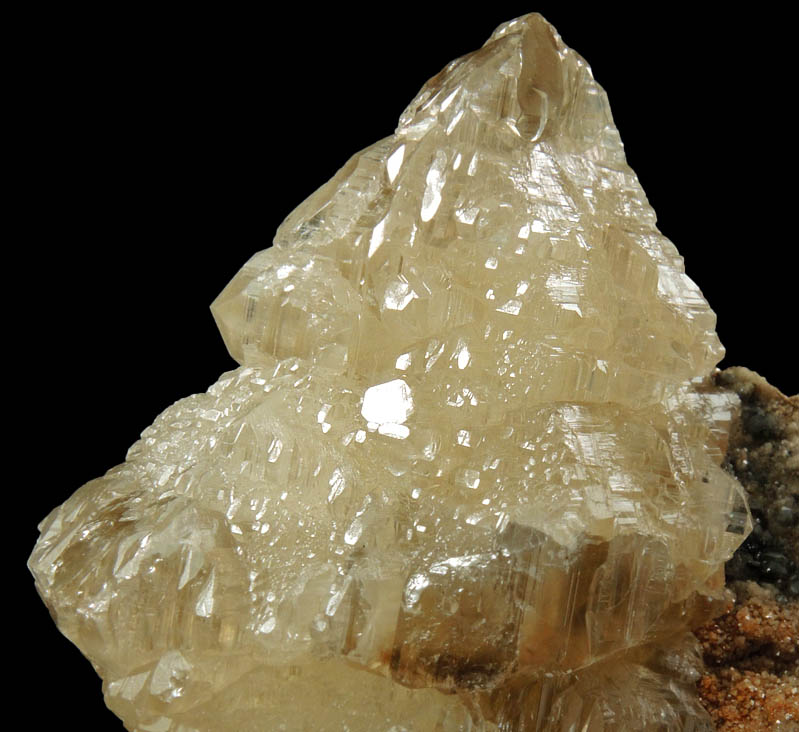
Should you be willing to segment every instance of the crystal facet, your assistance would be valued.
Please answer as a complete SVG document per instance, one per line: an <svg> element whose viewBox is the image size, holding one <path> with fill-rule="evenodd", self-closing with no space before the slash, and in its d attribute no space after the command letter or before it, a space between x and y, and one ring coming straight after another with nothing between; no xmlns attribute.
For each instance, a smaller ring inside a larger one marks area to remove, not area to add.
<svg viewBox="0 0 799 732"><path fill-rule="evenodd" d="M168 407L130 450L126 462L87 484L45 519L30 563L39 590L63 632L81 648L102 675L107 702L131 730L170 732L297 730L554 730L705 729L710 720L695 698L697 648L688 631L717 611L724 565L751 526L740 485L720 468L735 397L705 382L722 354L712 313L673 245L656 230L654 213L625 157L606 97L586 64L539 15L530 15L502 24L481 49L452 63L430 80L402 114L396 133L361 152L284 220L270 249L254 255L211 306L231 355L242 365L207 390Z"/></svg>

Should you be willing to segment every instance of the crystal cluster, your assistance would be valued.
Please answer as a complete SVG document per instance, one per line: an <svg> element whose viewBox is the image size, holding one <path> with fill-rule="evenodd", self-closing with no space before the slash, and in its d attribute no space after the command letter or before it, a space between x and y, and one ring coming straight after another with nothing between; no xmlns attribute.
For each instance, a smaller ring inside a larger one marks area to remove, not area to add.
<svg viewBox="0 0 799 732"><path fill-rule="evenodd" d="M394 134L359 153L283 222L272 247L252 257L211 308L230 352L241 365L207 390L170 406L130 449L126 462L86 485L45 519L30 564L38 589L64 633L82 649L102 675L107 703L132 731L169 732L292 730L699 730L710 724L694 693L696 651L687 632L716 611L724 565L750 528L739 484L720 469L734 397L704 382L724 352L714 332L715 316L685 270L676 248L657 231L654 213L626 159L603 91L584 62L539 15L530 15L502 24L481 49L446 66L407 107Z"/></svg>

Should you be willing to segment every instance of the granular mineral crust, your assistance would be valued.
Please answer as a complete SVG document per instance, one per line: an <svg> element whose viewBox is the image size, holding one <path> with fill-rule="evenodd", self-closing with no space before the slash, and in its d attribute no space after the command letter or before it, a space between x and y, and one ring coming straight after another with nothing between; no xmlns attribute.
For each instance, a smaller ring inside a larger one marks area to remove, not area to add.
<svg viewBox="0 0 799 732"><path fill-rule="evenodd" d="M757 374L737 366L714 374L714 383L737 394L742 401L732 423L724 467L738 478L746 490L756 527L726 565L727 580L735 598L724 614L697 629L707 670L699 682L700 697L720 731L741 730L762 731L799 729L799 573L796 566L799 549L799 397L786 397Z"/></svg>
<svg viewBox="0 0 799 732"><path fill-rule="evenodd" d="M603 731L711 729L711 719L698 700L699 650L690 632L724 609L724 565L752 528L742 487L721 465L738 396L707 378L723 355L712 310L690 278L674 245L657 231L654 212L626 158L605 94L586 64L539 15L528 15L501 25L482 48L453 62L428 82L402 115L395 133L361 152L283 221L272 248L252 256L211 307L229 351L240 365L209 388L166 409L130 449L125 462L84 486L45 519L30 562L38 590L64 633L89 657L101 676L107 704L135 732L261 732L265 730Z"/></svg>
<svg viewBox="0 0 799 732"><path fill-rule="evenodd" d="M799 600L777 600L775 590L750 581L733 583L735 600L724 614L697 630L707 668L698 685L703 705L709 710L718 731L745 730L752 732L771 732L775 730L799 730Z"/></svg>

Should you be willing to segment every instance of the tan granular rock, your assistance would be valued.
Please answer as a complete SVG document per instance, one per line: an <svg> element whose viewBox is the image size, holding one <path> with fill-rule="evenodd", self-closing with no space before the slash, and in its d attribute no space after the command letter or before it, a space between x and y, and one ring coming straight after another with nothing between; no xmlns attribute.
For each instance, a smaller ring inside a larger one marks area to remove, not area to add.
<svg viewBox="0 0 799 732"><path fill-rule="evenodd" d="M787 397L757 374L736 366L715 374L715 383L738 394L742 408L733 423L724 465L744 486L753 518L753 530L725 568L726 578L734 599L725 613L697 630L707 668L698 685L702 701L720 731L745 730L799 730L799 527L799 396Z"/></svg>
<svg viewBox="0 0 799 732"><path fill-rule="evenodd" d="M776 730L799 730L799 601L780 602L775 590L751 582L740 582L731 586L736 596L726 613L695 631L701 643L707 669L698 684L702 701L719 730L730 732L737 730L772 732Z"/></svg>

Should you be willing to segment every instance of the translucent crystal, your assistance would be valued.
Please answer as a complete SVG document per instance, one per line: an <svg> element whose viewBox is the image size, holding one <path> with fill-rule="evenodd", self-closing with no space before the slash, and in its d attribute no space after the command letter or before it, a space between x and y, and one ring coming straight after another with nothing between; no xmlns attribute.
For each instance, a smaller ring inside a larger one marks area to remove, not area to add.
<svg viewBox="0 0 799 732"><path fill-rule="evenodd" d="M657 231L653 211L626 160L604 93L585 64L538 14L501 25L481 49L446 66L407 107L394 134L359 153L283 222L270 249L255 255L214 302L213 311L229 350L241 365L211 387L168 408L130 449L126 462L86 485L45 519L30 563L39 591L65 634L91 659L103 679L106 701L131 730L170 732L297 730L555 730L704 729L710 721L694 698L696 651L686 631L714 613L723 579L721 568L750 528L740 486L719 468L735 398L704 381L722 355L713 312L685 271L677 249Z"/></svg>

